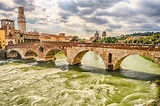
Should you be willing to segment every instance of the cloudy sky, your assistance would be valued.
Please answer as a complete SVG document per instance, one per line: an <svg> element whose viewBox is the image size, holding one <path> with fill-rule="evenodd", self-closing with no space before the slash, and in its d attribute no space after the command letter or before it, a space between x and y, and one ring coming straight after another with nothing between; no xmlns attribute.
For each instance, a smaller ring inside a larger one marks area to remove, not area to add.
<svg viewBox="0 0 160 106"><path fill-rule="evenodd" d="M135 32L154 31L160 31L160 0L0 0L0 19L7 18L15 20L15 25L17 29L17 22L18 6L24 6L27 23L27 31L30 31L34 29L38 30L40 32L52 33L57 34L60 32L64 32L68 35L77 35L83 37L90 38L88 37L92 36L97 30L101 35L102 31L106 31L108 36L115 36L121 34L126 34Z"/></svg>

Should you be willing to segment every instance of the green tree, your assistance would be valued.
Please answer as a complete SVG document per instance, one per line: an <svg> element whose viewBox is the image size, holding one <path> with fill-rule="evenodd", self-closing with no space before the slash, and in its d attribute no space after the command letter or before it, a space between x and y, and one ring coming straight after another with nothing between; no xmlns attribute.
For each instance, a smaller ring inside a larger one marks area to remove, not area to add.
<svg viewBox="0 0 160 106"><path fill-rule="evenodd" d="M115 37L105 37L103 41L106 43L117 43L118 41L119 40Z"/></svg>
<svg viewBox="0 0 160 106"><path fill-rule="evenodd" d="M80 38L79 37L78 42L85 42L86 39L84 38Z"/></svg>
<svg viewBox="0 0 160 106"><path fill-rule="evenodd" d="M78 42L79 37L78 36L74 36L70 41L71 42Z"/></svg>

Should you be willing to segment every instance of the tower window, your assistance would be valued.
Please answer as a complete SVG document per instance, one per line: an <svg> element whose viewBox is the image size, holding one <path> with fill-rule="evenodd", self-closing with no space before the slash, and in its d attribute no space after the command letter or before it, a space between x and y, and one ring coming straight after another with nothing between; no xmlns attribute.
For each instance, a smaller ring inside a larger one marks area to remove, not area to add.
<svg viewBox="0 0 160 106"><path fill-rule="evenodd" d="M20 33L20 37L23 37L22 33L21 35Z"/></svg>

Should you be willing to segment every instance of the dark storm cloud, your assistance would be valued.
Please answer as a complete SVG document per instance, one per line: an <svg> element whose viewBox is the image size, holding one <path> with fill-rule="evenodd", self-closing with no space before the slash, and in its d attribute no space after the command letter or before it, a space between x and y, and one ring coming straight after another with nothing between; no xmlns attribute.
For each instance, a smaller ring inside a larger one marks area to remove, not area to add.
<svg viewBox="0 0 160 106"><path fill-rule="evenodd" d="M123 6L119 6L117 7L113 7L115 8L111 11L105 10L98 11L97 10L96 15L101 16L108 16L115 17L118 18L116 17L124 19L130 17L135 16L139 14L138 11L129 7Z"/></svg>
<svg viewBox="0 0 160 106"><path fill-rule="evenodd" d="M102 8L102 9L111 7L115 4L120 2L123 0L78 0L77 3L78 6L83 8L84 7L88 7L93 9L94 10L99 9L97 8Z"/></svg>
<svg viewBox="0 0 160 106"><path fill-rule="evenodd" d="M105 19L99 17L93 16L95 17L89 17L91 18L85 17L81 18L90 23L94 23L98 25L100 25L108 23L109 22Z"/></svg>
<svg viewBox="0 0 160 106"><path fill-rule="evenodd" d="M79 0L75 1L73 0L69 0L65 1L59 0L58 5L62 10L71 12L73 14L77 14L77 12L81 12L81 10L77 8L85 8L89 10L89 11L92 10L93 12L98 9L101 9L108 8L114 5L114 4L119 2L123 0L102 0L104 1L100 0Z"/></svg>
<svg viewBox="0 0 160 106"><path fill-rule="evenodd" d="M96 31L100 32L100 30L94 28L86 27L83 29L88 33L95 33Z"/></svg>
<svg viewBox="0 0 160 106"><path fill-rule="evenodd" d="M1 2L0 3L0 10L8 11L12 11L17 7L11 7Z"/></svg>
<svg viewBox="0 0 160 106"><path fill-rule="evenodd" d="M160 30L160 26L158 26L154 24L144 24L140 27L145 31L160 31L159 28Z"/></svg>
<svg viewBox="0 0 160 106"><path fill-rule="evenodd" d="M59 12L59 14L61 18L60 22L61 21L62 22L67 22L67 19L70 18L68 17L73 15L69 12Z"/></svg>
<svg viewBox="0 0 160 106"><path fill-rule="evenodd" d="M118 29L122 27L121 25L115 24L110 24L106 26L110 27L112 29Z"/></svg>
<svg viewBox="0 0 160 106"><path fill-rule="evenodd" d="M109 28L105 30L108 32L113 32L113 29Z"/></svg>
<svg viewBox="0 0 160 106"><path fill-rule="evenodd" d="M145 23L147 24L133 25L128 26L129 31L134 32L146 31L144 32L148 31L160 31L159 28L160 30L160 26L157 25L153 23L154 24L149 24Z"/></svg>
<svg viewBox="0 0 160 106"><path fill-rule="evenodd" d="M112 6L116 3L120 2L122 0L102 0L104 1L100 0L79 0L75 1L71 0L65 1L59 0L58 5L64 12L69 13L71 14L69 16L67 13L66 17L64 13L62 15L61 11L59 14L61 17L63 21L63 19L67 19L72 15L76 15L85 20L88 22L89 22L93 23L92 22L96 24L103 24L109 21L107 21L107 20L95 17L87 18L84 16L89 15L90 15L94 13L97 9L103 9L108 8Z"/></svg>
<svg viewBox="0 0 160 106"><path fill-rule="evenodd" d="M112 22L111 20L110 22L105 18L101 18L106 16L111 18L114 22L120 23L120 22L124 24L124 25L133 26L128 28L130 30L135 30L135 29L139 31L140 30L144 31L145 30L158 30L159 26L157 25L160 21L159 16L160 18L160 0L135 0L134 2L130 2L126 0L116 0L75 0L77 1L71 0L66 0L68 1L62 0L64 1L60 0L58 2L59 9L60 7L65 13L59 13L60 17L61 15L61 20L67 22L67 19L71 16L77 16L89 23L93 23L97 25L102 25L106 24L108 28L109 29L105 29L110 32L114 31L114 29L118 29L123 27L124 26L111 24ZM85 30L88 31L86 30L90 31L90 29ZM137 26L138 24L138 28Z"/></svg>
<svg viewBox="0 0 160 106"><path fill-rule="evenodd" d="M64 2L60 0L58 3L58 6L65 11L68 11L74 14L77 12L78 12L77 3L76 2L71 0L67 1Z"/></svg>
<svg viewBox="0 0 160 106"><path fill-rule="evenodd" d="M154 1L150 0L141 0L139 3L139 9L140 13L141 13L148 16L153 17L159 17L160 15L160 1L158 0L152 0Z"/></svg>
<svg viewBox="0 0 160 106"><path fill-rule="evenodd" d="M82 16L89 15L93 13L95 11L93 9L89 8L85 8L83 9L76 14L81 17Z"/></svg>
<svg viewBox="0 0 160 106"><path fill-rule="evenodd" d="M9 17L14 15L11 13L2 13L4 17Z"/></svg>
<svg viewBox="0 0 160 106"><path fill-rule="evenodd" d="M87 32L95 32L95 30L90 28L85 28L84 30Z"/></svg>
<svg viewBox="0 0 160 106"><path fill-rule="evenodd" d="M25 8L25 11L30 11L28 12L35 10L36 7L32 4L33 0L29 2L26 0L13 0L15 4L22 6Z"/></svg>

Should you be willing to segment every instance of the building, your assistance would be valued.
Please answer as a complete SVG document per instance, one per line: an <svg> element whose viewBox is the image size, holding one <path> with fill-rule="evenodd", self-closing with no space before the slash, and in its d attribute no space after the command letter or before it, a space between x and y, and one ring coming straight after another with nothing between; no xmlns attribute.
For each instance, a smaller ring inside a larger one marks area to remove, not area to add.
<svg viewBox="0 0 160 106"><path fill-rule="evenodd" d="M10 45L15 44L15 32L14 21L9 19L2 19L1 22L1 29L5 31L5 33L6 45Z"/></svg>
<svg viewBox="0 0 160 106"><path fill-rule="evenodd" d="M106 36L106 32L104 30L102 33L102 38L103 40Z"/></svg>
<svg viewBox="0 0 160 106"><path fill-rule="evenodd" d="M100 39L99 34L97 30L94 35L94 41L102 40L101 39L101 37Z"/></svg>
<svg viewBox="0 0 160 106"><path fill-rule="evenodd" d="M15 30L16 39L15 37L16 44L30 42L37 42L41 40L39 40L39 36L40 36L38 32L27 32L23 33L19 30Z"/></svg>
<svg viewBox="0 0 160 106"><path fill-rule="evenodd" d="M5 35L5 30L0 30L0 49L5 49L5 44L6 46L5 42L6 44Z"/></svg>
<svg viewBox="0 0 160 106"><path fill-rule="evenodd" d="M22 33L20 34L20 38L23 38L24 39L24 43L29 42L39 42L40 41L39 38L40 35L39 34L35 29L32 33L32 31L30 32Z"/></svg>
<svg viewBox="0 0 160 106"><path fill-rule="evenodd" d="M89 40L92 42L94 41L94 36L91 36Z"/></svg>
<svg viewBox="0 0 160 106"><path fill-rule="evenodd" d="M29 33L31 32L23 34L22 34L19 36L24 38L24 42L36 42L40 41L39 38L40 35L36 33Z"/></svg>
<svg viewBox="0 0 160 106"><path fill-rule="evenodd" d="M57 35L57 40L59 41L66 42L66 40L65 33L59 33L58 37Z"/></svg>
<svg viewBox="0 0 160 106"><path fill-rule="evenodd" d="M66 42L70 42L73 38L75 36L69 35L71 36L66 36L65 38Z"/></svg>
<svg viewBox="0 0 160 106"><path fill-rule="evenodd" d="M26 21L24 13L24 8L23 7L19 7L18 10L18 30L19 30L23 33L27 32L26 31Z"/></svg>
<svg viewBox="0 0 160 106"><path fill-rule="evenodd" d="M65 36L65 33L59 33L59 35L51 34L42 33L41 35L35 30L30 32L26 32L26 18L24 12L24 8L20 6L19 8L18 6L18 18L17 16L18 22L18 29L15 29L14 22L14 20L6 19L2 19L1 22L1 27L0 29L5 31L4 32L3 34L2 30L0 33L2 37L3 35L3 38L0 37L0 41L1 41L0 45L8 45L23 43L30 42L47 41L55 41L66 42L70 42L70 40L74 37L72 36ZM2 44L3 40L5 42Z"/></svg>
<svg viewBox="0 0 160 106"><path fill-rule="evenodd" d="M65 35L65 33L59 33L59 35L52 34L42 33L39 38L41 42L42 41L56 41L67 42Z"/></svg>
<svg viewBox="0 0 160 106"><path fill-rule="evenodd" d="M15 40L16 44L20 43L24 43L24 36L22 35L20 30L15 30L15 34L16 36Z"/></svg>
<svg viewBox="0 0 160 106"><path fill-rule="evenodd" d="M29 42L35 42L40 41L39 38L39 33L35 30L32 32L26 32L26 21L24 13L24 9L23 7L19 7L18 10L18 30L15 30L14 21L9 19L2 19L1 22L1 30L5 30L4 31L4 33L3 32L3 31L0 32L1 36L4 34L5 39L5 44L6 45L10 45L15 44ZM4 40L4 38L1 38L0 36L1 45L4 45L4 44L2 44L3 41L1 40Z"/></svg>

